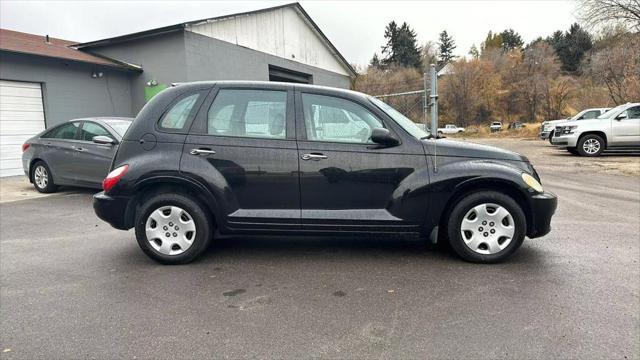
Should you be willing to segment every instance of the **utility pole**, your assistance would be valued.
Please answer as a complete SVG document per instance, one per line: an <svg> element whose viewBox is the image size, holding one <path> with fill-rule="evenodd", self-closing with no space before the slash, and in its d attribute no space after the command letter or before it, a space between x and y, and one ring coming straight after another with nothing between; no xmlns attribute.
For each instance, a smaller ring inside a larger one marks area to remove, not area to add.
<svg viewBox="0 0 640 360"><path fill-rule="evenodd" d="M430 128L432 136L437 137L438 119L438 103L437 82L437 78L436 65L431 63L431 92L430 96L431 100L431 128Z"/></svg>
<svg viewBox="0 0 640 360"><path fill-rule="evenodd" d="M425 127L425 128L429 128L428 123L429 123L428 118L429 105L428 86L428 73L424 71L423 76L423 84L424 88L423 95L423 123Z"/></svg>

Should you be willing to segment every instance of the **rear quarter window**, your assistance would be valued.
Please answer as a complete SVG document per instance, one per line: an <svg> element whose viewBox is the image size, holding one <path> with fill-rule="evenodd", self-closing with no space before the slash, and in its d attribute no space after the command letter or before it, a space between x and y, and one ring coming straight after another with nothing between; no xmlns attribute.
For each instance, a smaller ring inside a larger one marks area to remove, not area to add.
<svg viewBox="0 0 640 360"><path fill-rule="evenodd" d="M172 132L180 132L185 130L190 121L195 115L195 111L197 108L198 101L201 95L200 93L196 93L184 96L175 101L163 115L159 121L158 125L160 129Z"/></svg>

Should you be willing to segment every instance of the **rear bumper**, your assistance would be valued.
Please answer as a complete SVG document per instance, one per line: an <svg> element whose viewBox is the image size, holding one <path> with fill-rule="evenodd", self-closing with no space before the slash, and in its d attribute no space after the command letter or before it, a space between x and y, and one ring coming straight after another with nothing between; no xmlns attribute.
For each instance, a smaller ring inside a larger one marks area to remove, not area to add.
<svg viewBox="0 0 640 360"><path fill-rule="evenodd" d="M108 223L116 229L127 230L132 227L131 221L128 221L129 217L128 210L129 197L114 197L107 195L103 192L93 195L93 207L96 214L99 218Z"/></svg>
<svg viewBox="0 0 640 360"><path fill-rule="evenodd" d="M544 193L533 195L531 198L532 222L529 226L527 236L530 238L534 238L543 236L550 232L551 228L550 224L552 216L553 216L557 207L557 196L551 192L545 191Z"/></svg>

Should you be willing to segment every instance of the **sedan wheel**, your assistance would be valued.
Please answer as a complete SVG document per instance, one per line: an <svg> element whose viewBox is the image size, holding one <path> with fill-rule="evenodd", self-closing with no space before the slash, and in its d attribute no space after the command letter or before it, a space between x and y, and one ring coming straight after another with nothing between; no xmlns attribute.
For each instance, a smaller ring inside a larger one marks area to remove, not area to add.
<svg viewBox="0 0 640 360"><path fill-rule="evenodd" d="M161 254L168 255L178 255L183 253L189 249L192 245L196 235L196 228L195 223L192 217L188 212L177 206L163 206L152 212L147 219L145 229L147 240L152 247Z"/></svg>
<svg viewBox="0 0 640 360"><path fill-rule="evenodd" d="M503 207L496 204L488 203L484 203L474 207L466 213L461 224L460 232L466 246L473 251L480 254L495 254L505 249L510 243L513 238L515 230L513 218L511 214Z"/></svg>
<svg viewBox="0 0 640 360"><path fill-rule="evenodd" d="M34 182L37 187L41 189L43 189L47 187L49 179L48 174L48 173L45 167L41 165L39 165L35 168L34 175Z"/></svg>
<svg viewBox="0 0 640 360"><path fill-rule="evenodd" d="M42 161L38 161L35 165L34 163L31 173L31 180L34 185L35 189L39 192L44 193L51 193L56 191L57 187L54 183L50 170L46 163Z"/></svg>

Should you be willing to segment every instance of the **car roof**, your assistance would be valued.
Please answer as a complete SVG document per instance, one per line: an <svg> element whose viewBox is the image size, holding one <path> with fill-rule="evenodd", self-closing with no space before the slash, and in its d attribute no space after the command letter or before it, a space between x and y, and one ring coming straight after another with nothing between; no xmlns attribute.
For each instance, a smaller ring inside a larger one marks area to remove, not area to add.
<svg viewBox="0 0 640 360"><path fill-rule="evenodd" d="M172 86L197 86L208 85L212 86L216 85L229 86L259 86L267 88L271 87L280 89L284 88L304 91L307 90L321 91L333 94L341 94L365 98L371 96L357 91L326 86L284 82L262 81L247 81L225 80L222 81L201 81L181 83L173 83Z"/></svg>
<svg viewBox="0 0 640 360"><path fill-rule="evenodd" d="M104 116L106 117L90 117L80 118L68 120L68 122L81 121L94 121L101 122L109 120L113 120L130 121L130 122L134 120L134 118L130 117L108 117Z"/></svg>

